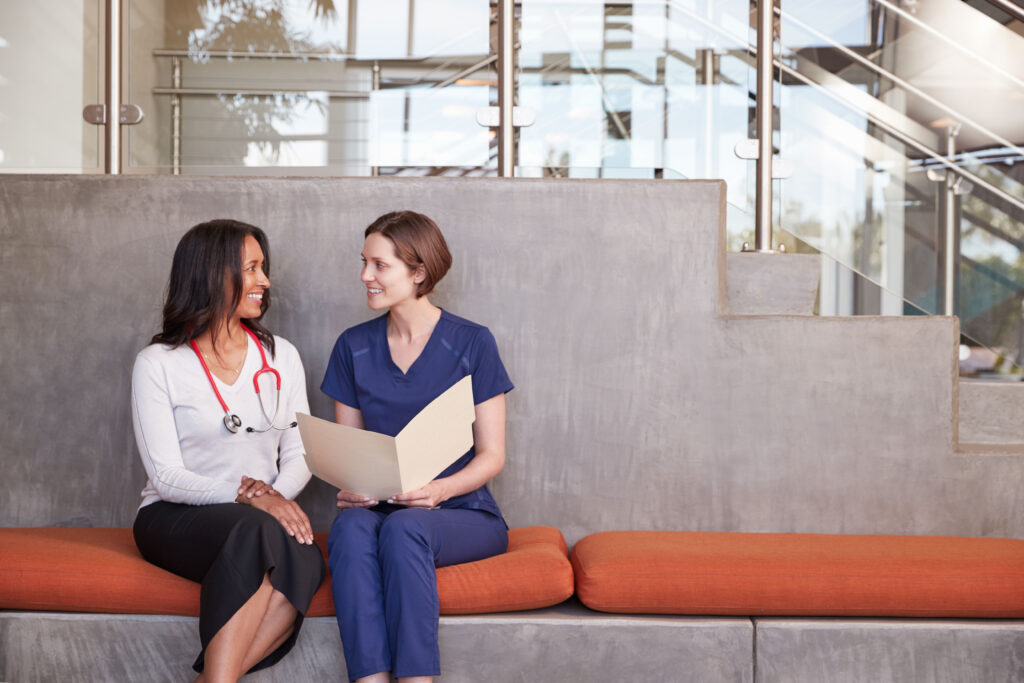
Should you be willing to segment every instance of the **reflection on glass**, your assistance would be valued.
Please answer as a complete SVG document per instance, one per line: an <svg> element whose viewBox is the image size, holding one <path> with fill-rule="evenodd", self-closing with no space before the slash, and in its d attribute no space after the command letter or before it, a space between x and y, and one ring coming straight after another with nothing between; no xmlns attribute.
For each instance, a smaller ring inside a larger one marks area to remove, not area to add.
<svg viewBox="0 0 1024 683"><path fill-rule="evenodd" d="M362 3L339 0L197 0L159 5L133 0L130 13L130 99L148 111L145 123L127 131L131 167L207 172L245 168L331 169L332 174L369 175L382 166L488 166L489 133L475 122L476 111L490 103L493 78L485 64L489 37L489 7L478 0L432 0ZM180 127L174 127L174 111L180 112Z"/></svg>
<svg viewBox="0 0 1024 683"><path fill-rule="evenodd" d="M486 166L488 162L490 132L476 124L475 117L478 109L488 106L489 88L485 86L455 86L443 89L417 90L391 90L374 92L371 102L375 125L373 130L370 163L375 166Z"/></svg>
<svg viewBox="0 0 1024 683"><path fill-rule="evenodd" d="M965 3L946 0L910 5L883 0L868 0L840 5L811 0L792 0L782 5L781 26L783 65L780 140L781 156L795 166L797 174L783 183L783 227L885 291L857 285L844 303L850 313L909 313L919 308L933 314L944 312L947 224L951 220L959 251L953 296L964 334L1016 358L1021 348L1020 312L1024 274L1022 264L1024 205L1020 202L1023 174L1012 171L1013 157L1024 157L1018 141L1024 141L1024 127L1010 103L1024 96L1024 40ZM840 288L823 270L822 291ZM951 173L942 157L971 176Z"/></svg>
<svg viewBox="0 0 1024 683"><path fill-rule="evenodd" d="M747 175L754 166L732 153L736 144L748 136L748 71L746 14L747 2L655 1L613 5L591 1L523 0L520 30L520 57L519 104L535 111L536 124L519 130L519 166L528 174L580 177L657 177L724 178L727 183L731 231L747 228Z"/></svg>
<svg viewBox="0 0 1024 683"><path fill-rule="evenodd" d="M347 48L348 22L347 3L328 0L180 0L171 5L167 12L168 20L173 23L173 30L168 32L171 41L163 47L187 47L195 56L210 51L329 52L345 52Z"/></svg>

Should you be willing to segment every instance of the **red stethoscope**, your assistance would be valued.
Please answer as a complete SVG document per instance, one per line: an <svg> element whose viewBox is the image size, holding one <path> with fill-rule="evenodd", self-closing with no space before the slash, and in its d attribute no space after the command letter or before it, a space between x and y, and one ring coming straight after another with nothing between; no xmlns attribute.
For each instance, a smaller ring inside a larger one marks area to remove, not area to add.
<svg viewBox="0 0 1024 683"><path fill-rule="evenodd" d="M247 426L246 431L252 433L264 433L274 429L283 431L297 426L297 422L293 421L285 427L277 427L274 423L278 414L280 400L281 378L279 373L269 365L262 345L254 333L243 324L242 328L255 343L261 356L262 366L253 376L253 382L263 416L267 422L268 427L261 429ZM200 362L212 388L225 413L223 420L224 426L232 433L237 433L242 425L242 421L237 415L230 412L215 383L212 375L202 354L194 340L190 340L190 345ZM273 416L268 416L260 389L259 378L263 373L270 373L276 380L276 396Z"/></svg>

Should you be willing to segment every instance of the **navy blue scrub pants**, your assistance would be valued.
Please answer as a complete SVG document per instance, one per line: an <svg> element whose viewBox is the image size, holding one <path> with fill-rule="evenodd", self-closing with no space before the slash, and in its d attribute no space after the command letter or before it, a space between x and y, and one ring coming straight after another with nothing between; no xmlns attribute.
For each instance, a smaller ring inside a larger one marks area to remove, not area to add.
<svg viewBox="0 0 1024 683"><path fill-rule="evenodd" d="M350 680L389 670L393 676L435 676L441 674L437 636L439 611L435 568L482 559L505 552L508 543L507 528L501 518L483 510L406 508L384 504L374 509L357 508L343 510L336 517L329 534L328 548L334 603Z"/></svg>

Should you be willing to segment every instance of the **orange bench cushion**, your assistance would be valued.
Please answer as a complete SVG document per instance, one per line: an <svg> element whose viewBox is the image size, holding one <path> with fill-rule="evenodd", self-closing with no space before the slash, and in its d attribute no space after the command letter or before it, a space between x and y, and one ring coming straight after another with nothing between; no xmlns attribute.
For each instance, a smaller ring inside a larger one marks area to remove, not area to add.
<svg viewBox="0 0 1024 683"><path fill-rule="evenodd" d="M571 553L578 598L588 607L605 612L704 615L788 615L811 616L1024 618L1024 541L1018 539L914 536L624 531L596 533L579 541Z"/></svg>
<svg viewBox="0 0 1024 683"><path fill-rule="evenodd" d="M148 563L138 554L130 529L118 528L0 528L0 609L18 609L84 612L165 614L193 616L198 615L199 585ZM566 544L560 532L552 527L528 527L510 530L508 552L488 559L439 569L437 575L442 614L462 614L533 609L557 604L572 595L573 582ZM308 616L333 615L329 575L314 597ZM326 533L315 534L318 545L325 553Z"/></svg>

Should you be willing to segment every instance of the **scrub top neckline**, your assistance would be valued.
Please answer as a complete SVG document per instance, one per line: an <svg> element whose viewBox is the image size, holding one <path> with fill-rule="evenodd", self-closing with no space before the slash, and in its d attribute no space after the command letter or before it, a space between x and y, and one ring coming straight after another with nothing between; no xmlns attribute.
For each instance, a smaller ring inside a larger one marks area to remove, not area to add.
<svg viewBox="0 0 1024 683"><path fill-rule="evenodd" d="M234 393L237 393L238 389L245 385L241 381L244 375L252 357L252 346L253 342L250 336L246 334L247 345L245 358L234 382L230 384L226 383L211 371L210 375L222 390Z"/></svg>
<svg viewBox="0 0 1024 683"><path fill-rule="evenodd" d="M399 366L394 362L387 336L387 323L390 313L382 317L383 322L382 329L385 353L390 369L397 380L408 380L412 374L434 344L435 339L438 335L438 328L447 315L444 309L439 307L441 314L422 350L410 365L407 371L403 372Z"/></svg>

